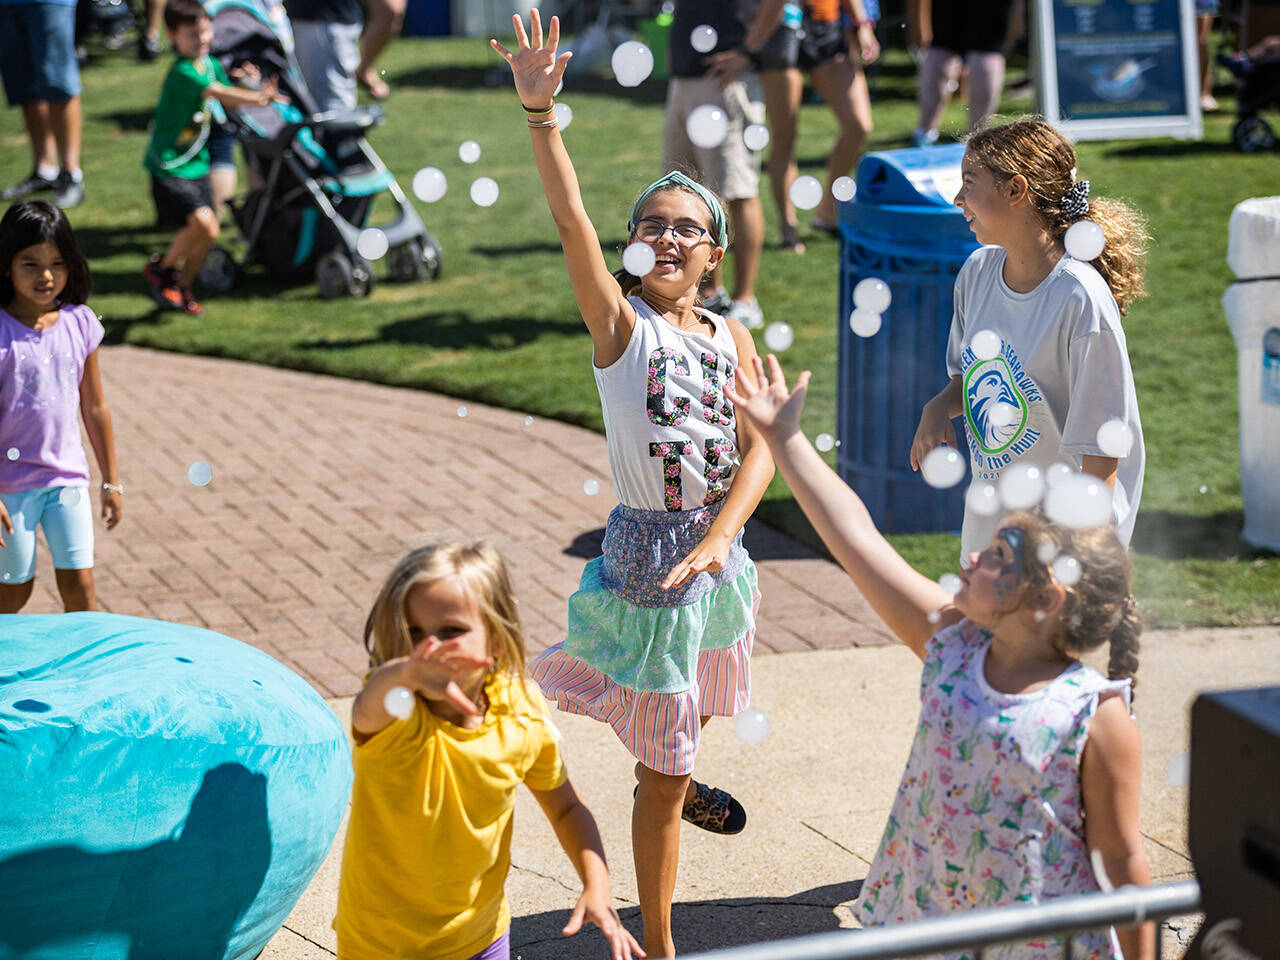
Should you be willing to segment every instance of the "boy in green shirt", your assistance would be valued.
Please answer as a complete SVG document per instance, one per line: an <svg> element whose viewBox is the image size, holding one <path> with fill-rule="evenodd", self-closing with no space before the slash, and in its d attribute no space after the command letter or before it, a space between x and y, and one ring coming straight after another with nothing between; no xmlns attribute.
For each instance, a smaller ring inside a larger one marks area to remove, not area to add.
<svg viewBox="0 0 1280 960"><path fill-rule="evenodd" d="M204 310L192 295L192 285L202 263L219 234L209 179L210 158L207 143L214 115L222 116L222 106L265 105L280 98L274 78L264 82L258 90L235 88L219 63L208 54L213 36L212 22L198 0L168 0L163 15L176 58L166 77L153 118L151 133L143 165L151 174L152 189L159 225L180 227L164 255L153 255L142 271L158 307L200 316Z"/></svg>

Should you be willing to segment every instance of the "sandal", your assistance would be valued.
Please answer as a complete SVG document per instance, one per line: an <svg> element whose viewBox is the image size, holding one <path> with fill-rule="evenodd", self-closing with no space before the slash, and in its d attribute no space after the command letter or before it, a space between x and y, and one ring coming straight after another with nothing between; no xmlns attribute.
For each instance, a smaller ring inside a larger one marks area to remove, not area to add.
<svg viewBox="0 0 1280 960"><path fill-rule="evenodd" d="M713 788L694 780L695 796L682 807L682 819L710 832L726 835L733 835L744 831L746 820L745 808L728 793L718 788ZM633 792L633 797L638 795L638 783Z"/></svg>
<svg viewBox="0 0 1280 960"><path fill-rule="evenodd" d="M781 235L780 248L785 251L793 252L797 254L803 254L806 249L804 244L799 238L797 228L793 225L784 225L781 229Z"/></svg>

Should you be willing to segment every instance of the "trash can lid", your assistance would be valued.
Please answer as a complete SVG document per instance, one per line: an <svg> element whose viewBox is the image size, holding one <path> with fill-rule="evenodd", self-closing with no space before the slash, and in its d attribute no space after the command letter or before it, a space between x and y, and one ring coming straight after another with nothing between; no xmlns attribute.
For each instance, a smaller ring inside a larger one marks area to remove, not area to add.
<svg viewBox="0 0 1280 960"><path fill-rule="evenodd" d="M951 207L961 185L961 162L966 148L963 143L869 153L864 156L857 170L857 191L853 202L878 205Z"/></svg>
<svg viewBox="0 0 1280 960"><path fill-rule="evenodd" d="M1236 205L1230 217L1227 261L1236 276L1242 279L1280 276L1280 196L1251 198Z"/></svg>

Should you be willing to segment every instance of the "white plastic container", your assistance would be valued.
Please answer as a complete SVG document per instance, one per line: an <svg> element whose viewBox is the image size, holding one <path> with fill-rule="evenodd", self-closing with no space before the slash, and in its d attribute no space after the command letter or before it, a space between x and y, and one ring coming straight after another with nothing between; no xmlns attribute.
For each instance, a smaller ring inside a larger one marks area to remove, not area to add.
<svg viewBox="0 0 1280 960"><path fill-rule="evenodd" d="M1238 279L1223 293L1222 304L1239 353L1240 462L1244 515L1243 539L1256 546L1280 553L1280 196L1250 199L1237 205L1230 218L1228 261Z"/></svg>

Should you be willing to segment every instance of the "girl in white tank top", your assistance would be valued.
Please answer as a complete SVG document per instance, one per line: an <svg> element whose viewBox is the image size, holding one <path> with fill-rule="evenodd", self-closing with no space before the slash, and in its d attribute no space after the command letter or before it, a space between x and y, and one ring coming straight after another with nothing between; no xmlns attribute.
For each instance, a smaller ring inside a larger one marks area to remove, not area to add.
<svg viewBox="0 0 1280 960"><path fill-rule="evenodd" d="M511 66L518 94L526 109L538 171L560 236L576 301L592 338L595 373L604 415L613 482L622 502L609 514L601 557L589 562L569 603L568 635L530 663L530 674L559 708L608 722L638 761L632 835L649 839L634 851L644 931L643 948L649 956L673 956L670 883L677 869L681 817L718 833L740 832L746 813L727 793L691 781L702 722L713 715L733 716L749 702L750 658L758 599L756 571L741 544L742 529L774 474L770 453L753 429L738 421L723 392L737 377L754 384L755 343L742 324L708 313L698 305L699 284L723 256L728 239L724 211L714 195L682 174L672 173L646 188L632 209L628 241L648 243L657 263L644 277L610 273L555 121L552 98L570 54L557 55L558 21L553 17L545 42L537 10L532 11L529 35L517 17L516 52L491 42Z"/></svg>

